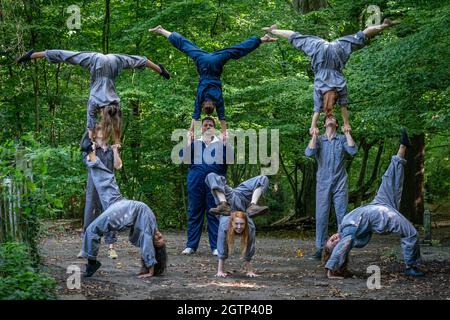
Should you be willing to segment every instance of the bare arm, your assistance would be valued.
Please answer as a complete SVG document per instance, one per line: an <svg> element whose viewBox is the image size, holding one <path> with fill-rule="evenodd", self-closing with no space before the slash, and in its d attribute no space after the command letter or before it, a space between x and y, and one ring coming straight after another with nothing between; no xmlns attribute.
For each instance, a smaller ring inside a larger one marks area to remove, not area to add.
<svg viewBox="0 0 450 320"><path fill-rule="evenodd" d="M353 147L355 146L355 142L350 133L351 132L344 132L347 142L347 144L349 147Z"/></svg>
<svg viewBox="0 0 450 320"><path fill-rule="evenodd" d="M119 152L120 145L115 144L111 146L113 151L114 157L114 167L116 170L120 170L122 167L122 161Z"/></svg>
<svg viewBox="0 0 450 320"><path fill-rule="evenodd" d="M221 131L223 138L224 142L226 142L227 138L227 127L226 120L220 120L221 127Z"/></svg>
<svg viewBox="0 0 450 320"><path fill-rule="evenodd" d="M218 266L218 270L216 276L217 277L226 277L227 275L228 274L224 272L224 261L223 259L219 259Z"/></svg>
<svg viewBox="0 0 450 320"><path fill-rule="evenodd" d="M349 123L349 117L348 110L346 106L342 106L341 108L341 112L343 119L344 124L343 129L343 133L352 131Z"/></svg>
<svg viewBox="0 0 450 320"><path fill-rule="evenodd" d="M317 134L313 134L313 135L308 145L308 148L312 149L316 149L317 143L317 139L318 135Z"/></svg>
<svg viewBox="0 0 450 320"><path fill-rule="evenodd" d="M312 119L311 127L310 130L310 134L312 135L317 134L319 133L319 129L318 129L317 125L320 115L320 113L318 112L314 112Z"/></svg>
<svg viewBox="0 0 450 320"><path fill-rule="evenodd" d="M190 127L188 133L188 145L190 145L193 141L195 137L195 121L197 120L193 119L192 119Z"/></svg>

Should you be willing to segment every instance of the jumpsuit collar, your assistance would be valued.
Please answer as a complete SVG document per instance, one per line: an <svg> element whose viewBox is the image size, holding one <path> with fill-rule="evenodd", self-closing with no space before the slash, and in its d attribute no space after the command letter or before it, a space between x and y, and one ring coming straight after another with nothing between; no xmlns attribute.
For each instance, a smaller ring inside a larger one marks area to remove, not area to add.
<svg viewBox="0 0 450 320"><path fill-rule="evenodd" d="M216 137L218 136L214 136L213 140L208 144L210 144L214 143L219 141L220 140ZM199 140L204 143L206 144L205 139L204 141L203 136L202 136L197 140Z"/></svg>
<svg viewBox="0 0 450 320"><path fill-rule="evenodd" d="M328 139L328 137L325 132L322 136L322 141L327 141ZM337 132L335 132L331 138L330 141L337 138Z"/></svg>

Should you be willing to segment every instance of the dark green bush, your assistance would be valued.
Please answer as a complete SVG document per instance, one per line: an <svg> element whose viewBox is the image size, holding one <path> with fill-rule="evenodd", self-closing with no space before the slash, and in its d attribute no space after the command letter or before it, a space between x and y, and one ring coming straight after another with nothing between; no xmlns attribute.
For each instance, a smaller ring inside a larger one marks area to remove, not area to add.
<svg viewBox="0 0 450 320"><path fill-rule="evenodd" d="M7 300L35 300L56 299L55 288L55 280L46 274L39 271L37 268L33 267L34 263L27 246L20 243L8 242L0 245L0 299Z"/></svg>

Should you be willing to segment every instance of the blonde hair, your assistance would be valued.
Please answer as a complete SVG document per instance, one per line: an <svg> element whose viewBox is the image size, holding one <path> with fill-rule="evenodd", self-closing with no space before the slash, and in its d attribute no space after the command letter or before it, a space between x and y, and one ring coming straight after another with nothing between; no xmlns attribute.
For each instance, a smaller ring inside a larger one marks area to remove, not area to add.
<svg viewBox="0 0 450 320"><path fill-rule="evenodd" d="M121 135L122 127L122 114L120 106L117 104L111 104L102 108L101 115L101 120L100 125L102 129L103 133L103 138L105 142L109 142L111 135L113 136L113 140L115 144L120 144Z"/></svg>
<svg viewBox="0 0 450 320"><path fill-rule="evenodd" d="M240 246L241 254L243 257L245 255L248 244L249 236L249 232L248 219L247 214L241 211L235 211L231 213L229 222L228 227L227 237L228 253L230 253L233 247L236 233L233 228L233 222L236 218L240 218L244 220L245 220L245 225L244 230L241 235L241 242Z"/></svg>

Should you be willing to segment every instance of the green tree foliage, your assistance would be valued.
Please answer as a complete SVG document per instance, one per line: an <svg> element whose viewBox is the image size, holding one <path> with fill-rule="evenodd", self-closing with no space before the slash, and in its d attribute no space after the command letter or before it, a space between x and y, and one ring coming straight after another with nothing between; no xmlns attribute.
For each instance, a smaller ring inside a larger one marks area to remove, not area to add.
<svg viewBox="0 0 450 320"><path fill-rule="evenodd" d="M168 82L152 71L126 71L118 78L117 89L122 101L125 123L122 153L125 168L117 174L121 189L128 198L146 201L154 210L162 227L183 227L186 213L186 166L173 164L169 154L176 143L170 140L173 129L188 127L194 101L197 78L195 67L191 60L176 50L164 37L148 33L148 28L161 24L168 30L177 31L207 50L215 50L239 42L252 35L264 35L260 28L276 23L282 28L319 36L329 40L363 29L368 15L364 12L369 4L378 5L383 13L401 20L401 24L376 37L367 47L353 54L345 70L349 88L351 122L357 144L370 144L363 179L359 168L364 164L362 151L348 163L351 189L366 202L376 189L380 176L396 148L398 129L405 125L412 134L425 134L425 144L430 147L425 160L426 195L429 201L448 200L449 163L448 124L450 115L449 100L449 17L450 5L444 1L380 0L330 0L327 8L299 15L291 1L277 0L190 0L126 1L110 1L109 15L108 51L144 55L154 61L164 63L173 76ZM31 47L40 50L51 48L102 51L104 40L105 2L84 0L78 4L81 10L81 30L69 30L65 24L69 15L66 1L23 1L1 0L0 5L0 109L1 141L18 139L25 133L32 133L42 150L36 150L35 160L46 164L46 173L39 181L49 201L53 216L69 215L81 217L85 184L85 170L77 155L77 145L85 127L86 105L89 88L89 75L85 70L69 65L52 65L43 60L22 66L11 64L15 58ZM307 134L313 107L313 74L307 57L289 45L284 38L275 43L265 44L247 57L226 64L223 76L224 96L229 127L246 129L275 128L280 130L280 151L285 167L273 178L268 203L284 203L274 207L272 221L292 212L302 215L314 214L314 164L302 155L309 138ZM259 172L259 165L239 176L241 180ZM377 150L384 141L384 146L377 166Z"/></svg>

